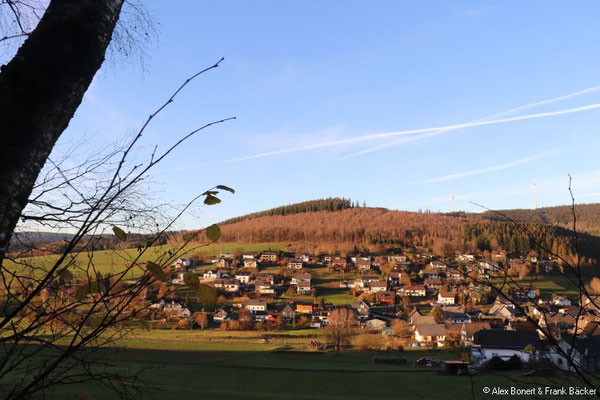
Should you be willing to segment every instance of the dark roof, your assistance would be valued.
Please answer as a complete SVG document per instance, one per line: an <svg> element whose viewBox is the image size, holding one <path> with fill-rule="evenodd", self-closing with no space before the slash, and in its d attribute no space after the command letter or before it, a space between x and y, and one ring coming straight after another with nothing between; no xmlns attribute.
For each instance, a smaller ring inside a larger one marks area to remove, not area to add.
<svg viewBox="0 0 600 400"><path fill-rule="evenodd" d="M570 347L572 343L574 347L580 354L588 356L596 356L600 355L600 336L577 336L573 338L573 336L568 336L564 340Z"/></svg>
<svg viewBox="0 0 600 400"><path fill-rule="evenodd" d="M536 332L530 331L511 331L496 329L492 329L488 330L481 330L474 333L474 344L486 348L523 350L528 345L532 345L537 349L544 349L547 347L547 343L541 340Z"/></svg>

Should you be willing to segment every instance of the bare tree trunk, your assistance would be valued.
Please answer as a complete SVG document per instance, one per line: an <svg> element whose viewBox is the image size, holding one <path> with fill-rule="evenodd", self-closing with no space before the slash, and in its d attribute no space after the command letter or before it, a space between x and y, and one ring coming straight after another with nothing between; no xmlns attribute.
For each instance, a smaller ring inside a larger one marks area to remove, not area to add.
<svg viewBox="0 0 600 400"><path fill-rule="evenodd" d="M0 149L0 264L4 258L11 236L31 192L36 179L57 140L67 126L81 102L84 94L103 61L123 4L123 0L52 0L37 27L20 48L14 58L0 69L0 135L2 142Z"/></svg>

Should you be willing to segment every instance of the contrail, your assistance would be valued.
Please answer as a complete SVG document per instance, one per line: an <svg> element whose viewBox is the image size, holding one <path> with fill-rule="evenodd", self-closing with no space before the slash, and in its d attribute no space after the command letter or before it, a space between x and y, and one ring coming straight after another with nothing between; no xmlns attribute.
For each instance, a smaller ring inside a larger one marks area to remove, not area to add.
<svg viewBox="0 0 600 400"><path fill-rule="evenodd" d="M517 107L498 113L474 120L473 122L483 121L524 111L529 109L551 104L571 99L583 95L596 92L600 90L600 85L599 85L571 93L550 99L540 101ZM404 140L399 140L397 139L392 141L349 154L340 158L341 160L355 157L361 155L366 154L394 146L408 141ZM451 129L446 129L435 132L432 134L424 135L418 138L414 138L413 140L419 140L456 130L457 128L453 128Z"/></svg>
<svg viewBox="0 0 600 400"><path fill-rule="evenodd" d="M441 133L439 131L446 131L474 127L500 124L548 117L582 112L600 108L600 103L595 103L589 105L548 112L539 113L520 116L481 121L475 121L466 123L450 125L438 127L415 129L375 134L371 134L357 137L302 146L261 153L243 157L223 161L228 163L248 160L295 152L335 146L362 142L393 137L412 135L422 133L429 134L407 139L412 140L417 140L424 137L434 136Z"/></svg>
<svg viewBox="0 0 600 400"><path fill-rule="evenodd" d="M506 163L494 166L458 173L442 176L421 181L418 183L435 183L450 180L492 172L498 171L522 165L538 159L549 157L565 150L556 149L532 156L516 160Z"/></svg>

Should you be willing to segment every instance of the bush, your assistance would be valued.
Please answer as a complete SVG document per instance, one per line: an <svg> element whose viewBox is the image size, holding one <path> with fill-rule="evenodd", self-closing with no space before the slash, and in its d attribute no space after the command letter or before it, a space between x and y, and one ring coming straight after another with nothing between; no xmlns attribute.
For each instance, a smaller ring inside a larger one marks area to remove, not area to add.
<svg viewBox="0 0 600 400"><path fill-rule="evenodd" d="M505 361L501 358L497 356L493 357L490 361L486 363L485 367L490 370L495 371L518 370L522 368L522 361L517 355L513 355L508 361Z"/></svg>
<svg viewBox="0 0 600 400"><path fill-rule="evenodd" d="M379 356L373 358L375 364L383 364L402 365L407 364L407 359L405 358L395 357Z"/></svg>
<svg viewBox="0 0 600 400"><path fill-rule="evenodd" d="M381 335L373 334L360 334L356 339L355 343L359 350L364 351L378 351L383 349L384 345L384 339Z"/></svg>

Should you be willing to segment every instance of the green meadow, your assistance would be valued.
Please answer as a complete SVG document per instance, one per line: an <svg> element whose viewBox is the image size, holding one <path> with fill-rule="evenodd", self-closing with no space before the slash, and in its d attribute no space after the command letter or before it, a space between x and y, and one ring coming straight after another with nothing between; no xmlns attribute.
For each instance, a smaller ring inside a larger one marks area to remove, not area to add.
<svg viewBox="0 0 600 400"><path fill-rule="evenodd" d="M169 250L175 252L183 257L187 257L191 255L204 256L212 256L222 253L231 253L238 249L243 249L244 252L258 252L267 250L278 251L283 250L287 247L287 243L234 243L212 244L207 246L191 243L183 247L171 244L151 247L140 256L137 249L131 248L127 249L107 250L77 253L69 256L68 260L73 260L71 271L76 275L89 265L93 264L95 270L103 274L119 272L139 256L137 261L140 265L133 268L127 274L126 278L134 278L140 276L143 272L143 262L162 260L168 257ZM25 265L33 265L41 269L50 268L59 258L55 255L24 258L4 262L6 268L26 268Z"/></svg>
<svg viewBox="0 0 600 400"><path fill-rule="evenodd" d="M108 362L110 371L142 371L140 377L150 385L142 398L151 400L184 399L317 399L428 399L491 399L500 397L484 394L484 388L497 386L503 388L520 387L527 388L561 384L569 377L561 375L550 378L526 378L521 372L493 373L478 372L473 376L451 376L442 374L442 368L427 368L416 365L415 361L422 356L432 356L444 360L459 359L459 354L444 350L369 352L348 351L343 353L306 351L305 345L308 341L324 337L321 330L307 329L281 332L243 332L154 330L133 332L122 344L128 348L103 349L101 355L102 360ZM76 399L79 392L88 391L94 399L110 399L114 396L104 388L89 384L62 388L49 393L47 399ZM374 363L374 356L394 356L406 359L406 365L383 365ZM559 396L552 399L565 399Z"/></svg>

